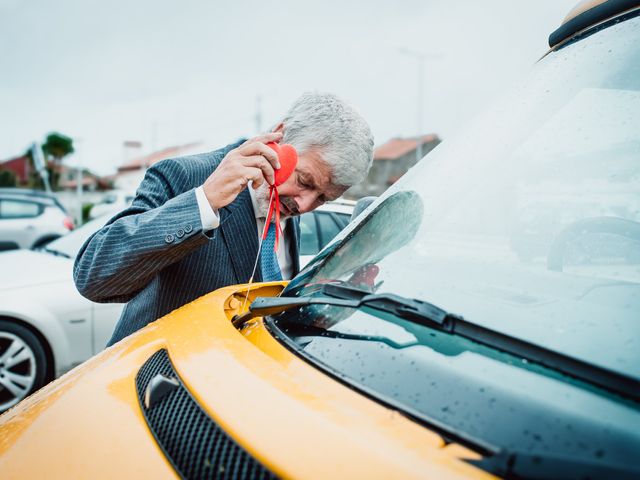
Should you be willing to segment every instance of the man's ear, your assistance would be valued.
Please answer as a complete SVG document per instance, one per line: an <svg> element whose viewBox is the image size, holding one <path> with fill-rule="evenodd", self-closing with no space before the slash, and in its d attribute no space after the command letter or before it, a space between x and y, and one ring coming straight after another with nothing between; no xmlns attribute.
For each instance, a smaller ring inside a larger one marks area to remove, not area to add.
<svg viewBox="0 0 640 480"><path fill-rule="evenodd" d="M281 122L277 124L277 126L273 129L273 133L284 133L284 124L285 123Z"/></svg>

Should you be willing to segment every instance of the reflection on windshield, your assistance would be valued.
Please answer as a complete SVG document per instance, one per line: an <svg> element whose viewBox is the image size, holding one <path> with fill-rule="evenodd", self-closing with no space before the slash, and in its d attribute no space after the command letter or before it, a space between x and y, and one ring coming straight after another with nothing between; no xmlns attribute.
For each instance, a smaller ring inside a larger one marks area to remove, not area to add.
<svg viewBox="0 0 640 480"><path fill-rule="evenodd" d="M348 227L288 288L286 294L306 294L325 282L345 282L374 291L397 293L405 297L423 299L488 327L640 379L640 232L640 19L636 17L600 32L546 57L537 66L530 80L506 97L504 101L468 129L457 142L444 142L380 198L360 224Z"/></svg>
<svg viewBox="0 0 640 480"><path fill-rule="evenodd" d="M289 286L288 291L295 290L298 295L306 295L317 291L328 283L340 283L373 293L383 286L384 281L378 281L379 268L378 263L413 240L419 229L424 211L420 196L414 192L402 191L388 196L371 211L368 221L360 224L349 236L349 241L337 249L333 246L323 251L320 257L323 264L321 271L311 279L310 272L296 277ZM312 318L316 327L329 328L350 315L351 310L324 305L319 307L315 306L305 307L306 318Z"/></svg>
<svg viewBox="0 0 640 480"><path fill-rule="evenodd" d="M359 225L355 233L350 236L350 241L345 243L340 249L328 249L323 256L323 265L320 275L316 276L315 283L320 284L330 281L343 280L353 286L373 291L381 285L376 283L376 277L379 270L376 265L379 261L401 248L414 238L420 227L423 216L423 205L419 195L412 191L395 192L386 198L372 210L367 222ZM303 292L313 286L303 284L308 283L304 276L295 278L292 286L303 285Z"/></svg>

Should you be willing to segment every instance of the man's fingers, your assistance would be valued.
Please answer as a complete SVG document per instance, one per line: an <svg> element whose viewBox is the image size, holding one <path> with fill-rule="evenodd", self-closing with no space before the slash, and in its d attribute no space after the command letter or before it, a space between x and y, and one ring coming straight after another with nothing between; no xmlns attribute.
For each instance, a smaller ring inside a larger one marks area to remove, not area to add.
<svg viewBox="0 0 640 480"><path fill-rule="evenodd" d="M255 190L264 182L264 177L261 169L256 167L250 167L244 166L242 173L242 179L243 187L247 185L251 181Z"/></svg>
<svg viewBox="0 0 640 480"><path fill-rule="evenodd" d="M257 142L263 143L276 142L281 140L283 135L282 132L268 132L270 133L265 133L257 136L249 140L250 143Z"/></svg>
<svg viewBox="0 0 640 480"><path fill-rule="evenodd" d="M258 143L262 143L264 144L272 142L279 142L282 138L283 134L280 132L271 132L269 133L261 134L246 141L238 148L241 149L252 144Z"/></svg>
<svg viewBox="0 0 640 480"><path fill-rule="evenodd" d="M280 169L280 164L279 159L277 154L274 150L263 143L256 142L241 146L240 152L243 156L247 157L257 155L261 155L271 164L272 168L276 169Z"/></svg>
<svg viewBox="0 0 640 480"><path fill-rule="evenodd" d="M249 167L258 168L262 173L262 175L271 186L275 181L275 176L274 169L271 163L265 159L265 157L261 155L252 155L254 156L243 157L241 161L244 166Z"/></svg>
<svg viewBox="0 0 640 480"><path fill-rule="evenodd" d="M264 181L264 177L262 174L262 170L256 167L247 167L243 166L235 175L235 180L237 183L237 188L241 191L250 183L248 182L253 182L254 188L260 186Z"/></svg>

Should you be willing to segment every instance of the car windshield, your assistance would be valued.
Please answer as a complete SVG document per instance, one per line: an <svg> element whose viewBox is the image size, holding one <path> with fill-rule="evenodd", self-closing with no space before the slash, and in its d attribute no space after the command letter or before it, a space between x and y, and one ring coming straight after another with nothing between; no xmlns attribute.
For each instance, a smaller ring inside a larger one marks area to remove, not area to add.
<svg viewBox="0 0 640 480"><path fill-rule="evenodd" d="M378 293L392 293L429 302L483 326L635 379L640 376L640 85L640 16L598 31L539 60L528 80L505 96L499 104L453 140L442 143L353 222L288 285L283 296L313 295L324 283L344 284ZM571 410L571 420L561 427L582 432L584 449L597 459L619 448L619 458L633 458L629 445L639 445L628 426L640 422L637 406L599 394L557 372L543 372L548 381L530 375L537 369L523 360L386 315L353 309L314 305L282 314L272 319L312 360L333 370L340 377L410 412L490 439L499 445L523 445L579 452L574 436L570 448L557 423ZM611 428L606 431L577 421L582 411L602 413ZM539 407L523 427L521 421L505 426L505 418L534 404ZM499 433L491 419L497 410L503 413ZM627 445L607 443L607 439L625 437ZM526 396L527 400L509 401L516 392ZM317 329L342 334L318 336ZM363 338L393 340L365 342Z"/></svg>
<svg viewBox="0 0 640 480"><path fill-rule="evenodd" d="M91 235L97 231L106 223L111 216L107 215L98 218L87 223L66 235L59 238L46 245L46 250L67 256L69 258L75 259L75 258L83 244Z"/></svg>

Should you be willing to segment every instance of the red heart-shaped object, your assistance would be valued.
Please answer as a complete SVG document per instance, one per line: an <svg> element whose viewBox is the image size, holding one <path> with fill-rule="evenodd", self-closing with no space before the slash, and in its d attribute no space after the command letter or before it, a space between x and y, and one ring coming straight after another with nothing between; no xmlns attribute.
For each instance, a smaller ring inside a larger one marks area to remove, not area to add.
<svg viewBox="0 0 640 480"><path fill-rule="evenodd" d="M288 179L295 169L298 161L298 155L296 150L291 144L278 144L274 142L267 143L267 145L277 153L281 167L275 171L275 186L280 186Z"/></svg>

